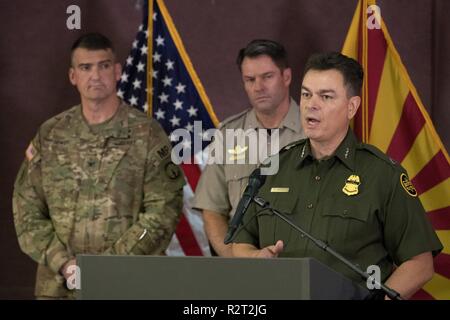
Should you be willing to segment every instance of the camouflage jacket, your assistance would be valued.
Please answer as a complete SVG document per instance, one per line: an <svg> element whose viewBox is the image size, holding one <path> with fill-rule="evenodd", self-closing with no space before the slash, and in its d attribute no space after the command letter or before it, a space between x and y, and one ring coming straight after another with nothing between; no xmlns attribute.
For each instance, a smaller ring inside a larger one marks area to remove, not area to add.
<svg viewBox="0 0 450 320"><path fill-rule="evenodd" d="M105 124L90 127L83 118L80 104L52 118L44 123L26 151L26 158L21 167L14 186L13 203L14 221L21 249L34 260L39 263L35 291L36 296L59 297L70 296L59 270L70 259L81 253L94 254L162 254L167 246L175 229L181 212L184 177L180 168L171 162L171 146L166 134L155 120L148 119L145 114L122 104L114 117Z"/></svg>

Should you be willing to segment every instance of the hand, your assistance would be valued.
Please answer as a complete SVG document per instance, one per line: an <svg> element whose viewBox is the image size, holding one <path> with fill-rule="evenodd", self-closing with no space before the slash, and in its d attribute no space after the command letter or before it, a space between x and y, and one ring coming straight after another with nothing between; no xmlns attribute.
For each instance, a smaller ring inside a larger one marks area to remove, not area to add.
<svg viewBox="0 0 450 320"><path fill-rule="evenodd" d="M282 240L278 240L275 245L268 246L260 250L258 250L255 256L255 257L266 258L271 258L278 257L278 254L282 252L284 248L284 244Z"/></svg>
<svg viewBox="0 0 450 320"><path fill-rule="evenodd" d="M60 272L64 277L67 280L73 274L74 268L69 268L72 266L76 266L76 259L74 258L65 263L61 269Z"/></svg>

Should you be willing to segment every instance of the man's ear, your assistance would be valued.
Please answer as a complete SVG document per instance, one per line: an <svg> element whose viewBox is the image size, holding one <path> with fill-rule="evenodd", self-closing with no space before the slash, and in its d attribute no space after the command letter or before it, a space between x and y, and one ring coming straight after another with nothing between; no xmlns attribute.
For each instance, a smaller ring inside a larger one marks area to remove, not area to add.
<svg viewBox="0 0 450 320"><path fill-rule="evenodd" d="M76 86L75 71L73 67L70 67L68 73L69 79L72 85Z"/></svg>
<svg viewBox="0 0 450 320"><path fill-rule="evenodd" d="M354 96L349 99L348 108L348 119L351 120L355 115L361 103L361 97L359 96Z"/></svg>
<svg viewBox="0 0 450 320"><path fill-rule="evenodd" d="M120 63L115 63L114 66L115 77L116 81L119 81L121 77L122 71L122 67Z"/></svg>
<svg viewBox="0 0 450 320"><path fill-rule="evenodd" d="M292 72L291 68L285 68L282 72L283 79L286 86L289 86L291 82L292 78Z"/></svg>

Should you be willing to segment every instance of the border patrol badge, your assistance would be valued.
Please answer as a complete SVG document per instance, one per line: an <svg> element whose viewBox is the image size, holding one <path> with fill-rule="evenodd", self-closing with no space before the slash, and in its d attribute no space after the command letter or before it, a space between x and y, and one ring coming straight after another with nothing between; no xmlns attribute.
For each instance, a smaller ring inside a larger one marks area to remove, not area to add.
<svg viewBox="0 0 450 320"><path fill-rule="evenodd" d="M342 190L345 194L349 196L356 195L359 193L359 189L358 188L361 183L360 184L360 179L358 175L350 175L347 179L345 184Z"/></svg>
<svg viewBox="0 0 450 320"><path fill-rule="evenodd" d="M416 190L406 174L404 173L403 172L400 176L400 181L402 186L409 195L413 197L417 197L418 194Z"/></svg>

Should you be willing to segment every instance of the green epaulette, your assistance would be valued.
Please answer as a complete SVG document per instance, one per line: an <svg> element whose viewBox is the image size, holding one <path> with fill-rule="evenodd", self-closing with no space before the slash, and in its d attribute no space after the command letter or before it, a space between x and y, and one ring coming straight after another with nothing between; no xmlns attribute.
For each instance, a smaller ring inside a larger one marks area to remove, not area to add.
<svg viewBox="0 0 450 320"><path fill-rule="evenodd" d="M297 146L304 145L302 144L306 143L307 139L305 138L306 139L301 139L290 143L279 150L279 153L281 153L289 150Z"/></svg>
<svg viewBox="0 0 450 320"><path fill-rule="evenodd" d="M308 140L306 139L301 139L290 143L279 150L278 153L275 154L267 158L261 163L259 167L267 165L271 163L271 158L275 156L278 156L283 153L295 147L303 145Z"/></svg>
<svg viewBox="0 0 450 320"><path fill-rule="evenodd" d="M389 164L391 166L396 168L397 169L401 169L401 166L394 160L375 146L370 144L360 143L360 148L369 152L378 158Z"/></svg>

